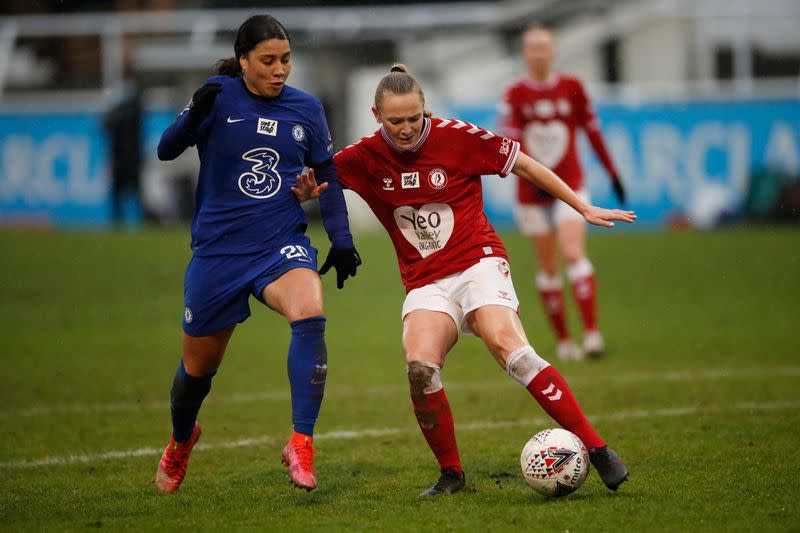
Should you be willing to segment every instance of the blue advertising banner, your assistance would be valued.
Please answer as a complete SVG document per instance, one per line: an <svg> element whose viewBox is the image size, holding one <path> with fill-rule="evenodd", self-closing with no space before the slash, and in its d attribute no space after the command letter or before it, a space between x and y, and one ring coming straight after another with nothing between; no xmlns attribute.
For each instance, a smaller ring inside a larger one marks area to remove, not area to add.
<svg viewBox="0 0 800 533"><path fill-rule="evenodd" d="M0 114L0 223L12 223L54 225L94 225L106 223L108 216L108 184L105 154L107 150L102 129L101 114L96 112L52 113L19 112Z"/></svg>
<svg viewBox="0 0 800 533"><path fill-rule="evenodd" d="M108 147L102 123L103 112L94 110L71 112L36 111L0 112L0 225L11 224L68 227L104 227L110 224L110 191ZM155 157L155 149L161 133L174 119L174 112L152 111L145 114L143 137L145 159ZM139 219L138 213L131 218Z"/></svg>
<svg viewBox="0 0 800 533"><path fill-rule="evenodd" d="M765 169L800 176L800 101L784 99L778 100L722 101L678 103L647 103L640 105L600 104L597 109L609 147L628 190L629 206L639 214L638 227L662 227L677 217L687 217L698 227L713 223L719 213L737 211L744 201L751 176ZM102 113L96 110L61 112L35 112L0 110L0 224L32 224L65 227L107 227L110 222L108 150L102 125ZM484 177L486 211L497 226L511 226L515 192L514 176L504 179ZM606 174L581 135L581 155L594 204L616 206ZM174 118L174 110L152 110L145 114L143 147L147 158L154 158L158 137ZM494 103L476 106L452 108L450 115L490 129L497 129Z"/></svg>
<svg viewBox="0 0 800 533"><path fill-rule="evenodd" d="M685 217L699 227L711 225L719 214L737 212L745 198L751 176L765 170L796 176L800 175L800 100L778 100L718 101L679 103L648 103L640 105L606 104L596 106L610 151L628 189L629 207L639 214L638 227L661 227L678 217ZM500 226L513 223L512 210L515 196L514 177L504 180L493 177L484 177L486 210L493 222ZM581 134L581 157L594 204L616 207L608 177ZM452 108L452 115L492 130L497 127L494 103L481 106Z"/></svg>

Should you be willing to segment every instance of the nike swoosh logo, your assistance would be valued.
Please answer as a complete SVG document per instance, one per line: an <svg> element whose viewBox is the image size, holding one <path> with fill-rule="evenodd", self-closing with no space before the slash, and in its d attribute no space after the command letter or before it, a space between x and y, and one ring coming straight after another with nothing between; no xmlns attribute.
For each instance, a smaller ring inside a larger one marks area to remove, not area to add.
<svg viewBox="0 0 800 533"><path fill-rule="evenodd" d="M240 122L245 120L244 118L238 119L233 119L230 117L228 117L227 120L228 123L233 123Z"/></svg>

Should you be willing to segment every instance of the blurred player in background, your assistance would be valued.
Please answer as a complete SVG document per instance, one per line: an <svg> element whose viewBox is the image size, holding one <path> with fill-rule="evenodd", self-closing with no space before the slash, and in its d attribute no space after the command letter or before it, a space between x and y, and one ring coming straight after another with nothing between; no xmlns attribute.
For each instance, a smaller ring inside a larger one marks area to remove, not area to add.
<svg viewBox="0 0 800 533"><path fill-rule="evenodd" d="M563 377L531 348L517 313L519 305L511 279L507 253L483 212L481 175L514 173L539 185L580 212L589 223L611 227L611 220L634 221L634 213L593 207L578 196L551 171L520 152L519 143L462 121L431 118L424 108L424 96L420 86L403 65L397 65L379 82L372 111L381 128L369 137L338 152L334 159L342 184L359 194L368 204L388 232L396 250L402 279L408 292L402 309L404 346L411 397L418 423L440 466L441 478L422 495L448 494L460 490L466 483L455 438L453 416L439 376L446 356L462 332L479 336L500 365L532 394L542 407L562 426L579 436L590 451L590 458L607 486L614 491L628 476L627 468L587 421Z"/></svg>
<svg viewBox="0 0 800 533"><path fill-rule="evenodd" d="M140 183L142 164L142 121L143 113L141 88L131 73L131 52L126 48L123 71L126 77L111 91L111 104L103 117L103 124L107 134L109 144L111 187L111 218L116 227L122 227L124 220L124 206L127 196L131 195L137 203L141 203Z"/></svg>
<svg viewBox="0 0 800 533"><path fill-rule="evenodd" d="M195 92L188 107L163 134L157 150L160 160L173 160L191 145L197 145L200 161L199 181L196 193L196 210L191 227L193 256L186 270L183 327L183 356L171 388L172 438L159 464L156 481L159 491L172 492L179 488L187 468L190 452L201 433L196 418L234 329L250 315L249 295L284 316L290 324L292 333L288 357L294 431L281 456L295 485L312 491L317 484L313 461L312 436L323 396L327 366L321 280L317 271L317 252L305 234L307 219L293 191L300 189L315 197L328 188L320 203L324 226L333 245L320 273L335 267L339 289L361 262L350 235L346 208L332 159L332 143L323 109L318 99L285 84L291 69L291 42L284 27L270 15L251 17L239 28L234 47L235 57L219 61L217 74ZM306 166L324 184L310 189L296 180Z"/></svg>
<svg viewBox="0 0 800 533"><path fill-rule="evenodd" d="M523 34L522 53L528 69L527 75L511 85L505 92L501 106L500 121L502 134L519 142L524 152L562 177L585 203L590 201L579 160L575 130L583 128L592 146L611 178L613 189L619 201L624 204L625 198L624 188L604 142L596 117L582 84L577 78L558 74L552 71L555 49L552 31L539 26L532 26ZM565 360L581 360L585 355L600 356L604 350L604 341L598 327L596 305L596 286L593 266L587 256L585 243L586 229L584 218L567 204L526 179L518 179L517 223L522 233L530 237L539 265L536 284L544 308L558 339L557 356ZM567 266L567 273L584 327L583 350L572 340L567 324L558 256L559 247Z"/></svg>

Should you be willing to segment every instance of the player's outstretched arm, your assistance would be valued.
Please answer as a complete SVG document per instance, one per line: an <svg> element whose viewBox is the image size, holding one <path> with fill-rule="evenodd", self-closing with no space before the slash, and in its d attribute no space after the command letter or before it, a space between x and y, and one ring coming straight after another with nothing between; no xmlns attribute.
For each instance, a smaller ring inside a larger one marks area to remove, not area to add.
<svg viewBox="0 0 800 533"><path fill-rule="evenodd" d="M337 214L331 215L331 211L342 209L325 205L321 200L321 211L324 207L323 222L327 224L326 229L330 229L329 234L333 245L330 250L326 259L319 271L320 275L326 274L332 266L337 272L337 288L342 289L347 278L356 276L357 268L362 264L360 256L352 243L352 237L350 236L346 208L344 206L344 225L340 220L338 230L327 227L333 224L331 218L337 218ZM297 177L297 186L290 188L301 203L310 199L319 198L328 187L330 180L317 185L315 169L311 168ZM335 189L341 196L341 186Z"/></svg>
<svg viewBox="0 0 800 533"><path fill-rule="evenodd" d="M524 153L520 153L512 170L514 174L533 183L569 205L583 216L588 223L606 227L614 227L613 221L616 220L631 223L637 218L633 211L617 210L606 209L594 206L582 201L556 174Z"/></svg>
<svg viewBox="0 0 800 533"><path fill-rule="evenodd" d="M200 124L210 113L217 95L222 91L222 84L217 82L210 82L199 88L194 94L187 108L182 112L171 126L164 131L160 139L157 149L159 159L163 161L172 160L176 158L197 141L197 131Z"/></svg>
<svg viewBox="0 0 800 533"><path fill-rule="evenodd" d="M332 159L315 166L314 171L323 183L328 185L327 190L319 199L320 209L324 226L331 242L331 248L325 261L319 271L322 276L332 267L336 270L337 284L338 289L343 288L345 280L356 275L357 269L362 263L361 259L354 245L352 236L350 232L347 209L340 181Z"/></svg>

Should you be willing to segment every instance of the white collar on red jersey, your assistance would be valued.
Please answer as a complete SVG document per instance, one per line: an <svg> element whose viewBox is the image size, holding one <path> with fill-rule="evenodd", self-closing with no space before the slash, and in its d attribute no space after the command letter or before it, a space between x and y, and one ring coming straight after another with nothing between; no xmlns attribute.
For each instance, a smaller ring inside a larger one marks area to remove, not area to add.
<svg viewBox="0 0 800 533"><path fill-rule="evenodd" d="M551 73L547 80L543 81L535 80L528 75L523 76L522 80L524 84L534 89L549 89L555 86L559 82L560 78L559 74Z"/></svg>
<svg viewBox="0 0 800 533"><path fill-rule="evenodd" d="M382 136L385 142L392 148L398 152L415 152L423 145L428 136L431 129L431 118L425 117L421 133L417 142L408 150L404 150L396 145L385 131L382 126L380 130Z"/></svg>

